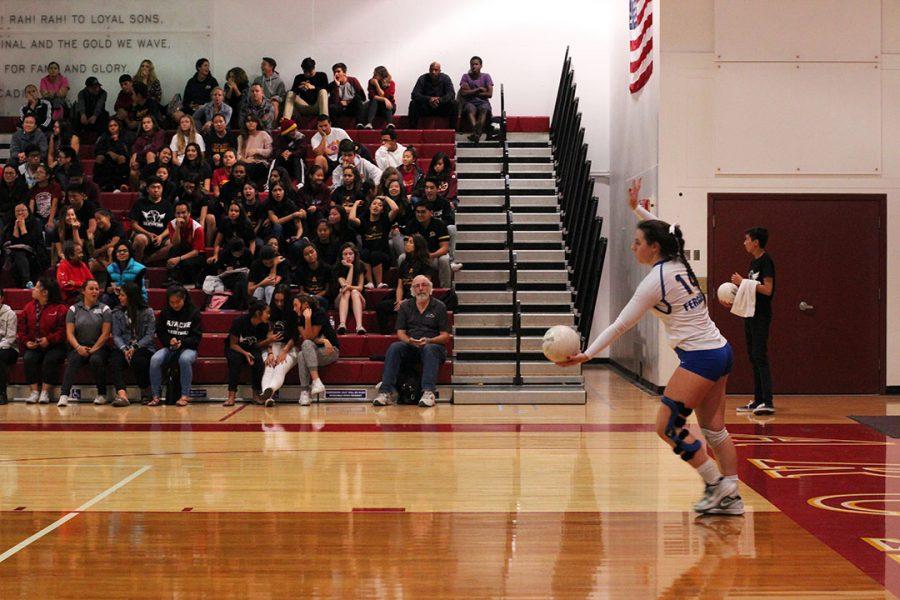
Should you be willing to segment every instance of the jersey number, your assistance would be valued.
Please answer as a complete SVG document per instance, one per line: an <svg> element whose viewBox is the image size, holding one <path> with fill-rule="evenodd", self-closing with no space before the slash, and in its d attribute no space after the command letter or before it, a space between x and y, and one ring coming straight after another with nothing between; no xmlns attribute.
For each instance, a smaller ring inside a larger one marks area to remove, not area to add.
<svg viewBox="0 0 900 600"><path fill-rule="evenodd" d="M685 281L683 277L679 274L675 274L675 278L684 288L688 294L692 294L693 292L692 288L691 287L688 282Z"/></svg>

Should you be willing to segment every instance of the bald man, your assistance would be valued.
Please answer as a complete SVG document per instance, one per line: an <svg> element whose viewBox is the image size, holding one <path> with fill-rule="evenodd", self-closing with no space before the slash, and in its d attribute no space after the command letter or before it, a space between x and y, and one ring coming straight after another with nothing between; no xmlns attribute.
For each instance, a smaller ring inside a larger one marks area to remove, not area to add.
<svg viewBox="0 0 900 600"><path fill-rule="evenodd" d="M419 116L443 116L449 118L449 128L456 129L458 105L457 105L455 88L449 76L441 72L441 63L432 61L428 72L419 77L412 91L408 118L410 128L414 129L418 128Z"/></svg>
<svg viewBox="0 0 900 600"><path fill-rule="evenodd" d="M442 302L432 297L432 284L430 279L422 274L414 278L412 284L412 297L402 302L398 310L396 323L398 340L389 347L385 360L383 376L377 395L373 402L374 406L386 406L396 403L397 393L396 385L401 363L420 360L422 365L421 387L422 393L418 403L419 407L433 407L435 402L436 382L439 370L447 357L446 345L450 338L447 308Z"/></svg>

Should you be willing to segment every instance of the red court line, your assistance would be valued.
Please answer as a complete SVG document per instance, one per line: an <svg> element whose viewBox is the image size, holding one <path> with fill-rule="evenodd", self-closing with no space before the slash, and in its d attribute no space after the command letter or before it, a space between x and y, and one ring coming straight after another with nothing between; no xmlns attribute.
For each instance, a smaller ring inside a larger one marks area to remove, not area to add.
<svg viewBox="0 0 900 600"><path fill-rule="evenodd" d="M219 422L223 422L227 420L232 416L238 413L243 410L250 405L246 403L231 411L218 420Z"/></svg>
<svg viewBox="0 0 900 600"><path fill-rule="evenodd" d="M645 432L655 430L654 424L596 424L550 423L511 423L409 424L338 423L332 424L290 423L266 425L259 423L167 423L128 423L108 422L104 423L62 422L9 422L0 424L0 432L216 432L248 432L271 431L270 427L277 427L278 431L294 433L300 432L373 433L583 433L606 432Z"/></svg>
<svg viewBox="0 0 900 600"><path fill-rule="evenodd" d="M402 507L358 507L351 510L352 513L401 513L406 512L406 509Z"/></svg>

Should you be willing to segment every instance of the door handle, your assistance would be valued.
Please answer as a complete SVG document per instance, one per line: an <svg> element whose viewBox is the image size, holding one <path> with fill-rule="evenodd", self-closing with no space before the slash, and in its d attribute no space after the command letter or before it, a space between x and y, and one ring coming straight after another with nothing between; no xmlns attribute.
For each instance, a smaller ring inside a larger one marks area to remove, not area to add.
<svg viewBox="0 0 900 600"><path fill-rule="evenodd" d="M801 301L799 305L799 310L802 311L806 311L813 310L814 306L811 305L806 303L805 301Z"/></svg>

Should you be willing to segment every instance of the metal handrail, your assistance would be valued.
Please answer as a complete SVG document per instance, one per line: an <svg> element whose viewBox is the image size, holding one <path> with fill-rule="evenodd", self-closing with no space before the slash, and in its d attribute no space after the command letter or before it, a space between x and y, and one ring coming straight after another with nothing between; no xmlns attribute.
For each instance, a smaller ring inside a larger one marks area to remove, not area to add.
<svg viewBox="0 0 900 600"><path fill-rule="evenodd" d="M510 282L512 289L512 327L516 338L515 353L515 374L513 384L520 387L523 383L521 371L521 306L518 297L518 275L517 254L512 251L511 256Z"/></svg>
<svg viewBox="0 0 900 600"><path fill-rule="evenodd" d="M501 84L501 110L500 133L500 142L506 145L507 139L507 118L505 106L505 97L504 86L505 85ZM505 170L504 173L509 172Z"/></svg>

